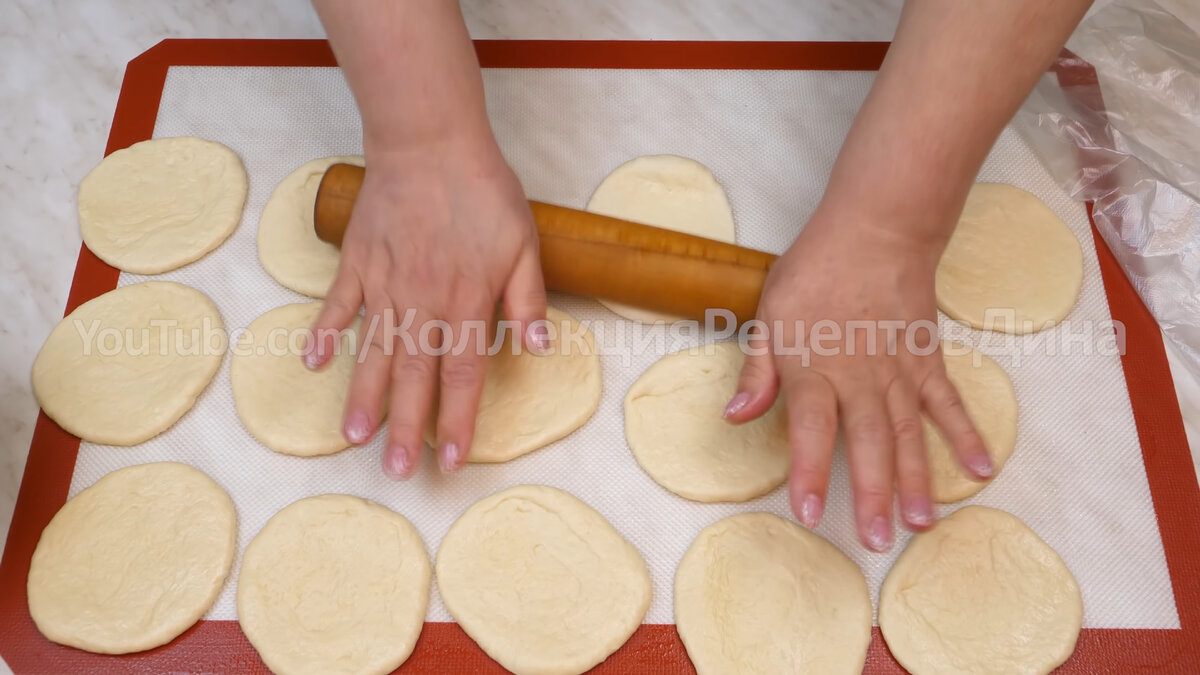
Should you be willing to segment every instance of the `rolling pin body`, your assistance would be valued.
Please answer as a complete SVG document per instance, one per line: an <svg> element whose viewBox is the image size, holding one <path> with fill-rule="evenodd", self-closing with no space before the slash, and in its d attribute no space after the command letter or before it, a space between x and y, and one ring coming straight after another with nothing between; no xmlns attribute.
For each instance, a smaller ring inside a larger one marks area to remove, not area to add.
<svg viewBox="0 0 1200 675"><path fill-rule="evenodd" d="M530 205L539 234L542 271L547 289L603 298L669 314L703 320L707 309L725 309L732 312L739 324L754 317L766 275L776 256L767 253L672 231L531 200ZM340 245L365 173L362 167L336 163L328 169L319 187L314 209L314 223L319 239Z"/></svg>

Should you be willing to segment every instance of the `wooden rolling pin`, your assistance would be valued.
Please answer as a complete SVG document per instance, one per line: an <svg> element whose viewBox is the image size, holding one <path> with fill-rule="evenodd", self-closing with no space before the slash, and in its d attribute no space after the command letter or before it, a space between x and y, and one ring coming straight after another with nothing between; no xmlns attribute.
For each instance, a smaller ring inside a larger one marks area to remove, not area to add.
<svg viewBox="0 0 1200 675"><path fill-rule="evenodd" d="M709 307L731 310L739 324L754 317L766 275L775 255L709 239L540 202L529 201L540 239L540 260L547 289L607 299L673 315L702 320ZM318 188L314 209L314 224L318 238L340 246L365 174L363 167L337 163L328 169Z"/></svg>

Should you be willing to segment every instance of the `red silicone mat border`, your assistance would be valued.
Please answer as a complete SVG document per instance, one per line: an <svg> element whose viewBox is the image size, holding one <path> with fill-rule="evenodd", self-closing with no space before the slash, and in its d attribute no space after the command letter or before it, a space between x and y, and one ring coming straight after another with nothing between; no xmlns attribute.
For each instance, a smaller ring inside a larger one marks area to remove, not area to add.
<svg viewBox="0 0 1200 675"><path fill-rule="evenodd" d="M1093 226L1093 236L1113 319L1124 322L1127 351L1122 360L1181 624L1178 630L1084 629L1073 657L1060 670L1064 673L1129 672L1200 673L1200 495L1158 327ZM65 501L80 441L39 414L0 571L0 653L15 673L136 672L268 672L234 621L202 621L167 646L134 655L102 656L52 644L39 634L28 613L25 582L31 557L41 531ZM477 41L476 46L482 67L535 68L740 69L763 70L877 70L887 49L887 43L515 41ZM167 70L171 66L335 66L333 54L324 40L168 40L139 55L127 67L105 154L152 136ZM413 653L400 671L415 673L504 673L454 623L427 623ZM596 673L694 673L673 625L643 625L624 647L595 669ZM65 312L115 287L118 273L82 247ZM902 673L875 628L865 671L873 673ZM1095 83L1095 72L1076 63L1074 68L1057 71L1063 85Z"/></svg>

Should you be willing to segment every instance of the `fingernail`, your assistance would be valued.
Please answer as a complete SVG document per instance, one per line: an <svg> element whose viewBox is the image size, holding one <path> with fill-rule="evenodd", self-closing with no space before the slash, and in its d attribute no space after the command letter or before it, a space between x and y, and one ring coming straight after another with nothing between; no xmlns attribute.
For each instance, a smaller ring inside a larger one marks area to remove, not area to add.
<svg viewBox="0 0 1200 675"><path fill-rule="evenodd" d="M546 354L550 348L550 344L547 326L541 324L537 324L530 327L530 338L534 349L537 354L542 355Z"/></svg>
<svg viewBox="0 0 1200 675"><path fill-rule="evenodd" d="M316 370L322 363L322 358L317 349L313 348L306 353L304 357L304 362L307 368Z"/></svg>
<svg viewBox="0 0 1200 675"><path fill-rule="evenodd" d="M750 402L750 394L746 392L739 392L730 400L723 412L723 417L728 418L736 414L744 408Z"/></svg>
<svg viewBox="0 0 1200 675"><path fill-rule="evenodd" d="M440 468L445 473L451 473L459 469L460 451L457 445L453 443L448 443L442 446L442 451L440 455Z"/></svg>
<svg viewBox="0 0 1200 675"><path fill-rule="evenodd" d="M924 498L914 498L905 500L903 511L905 521L910 525L923 528L932 525L935 518L931 501Z"/></svg>
<svg viewBox="0 0 1200 675"><path fill-rule="evenodd" d="M406 449L402 446L393 446L384 454L383 461L383 471L391 480L403 480L409 477L411 469L409 458Z"/></svg>
<svg viewBox="0 0 1200 675"><path fill-rule="evenodd" d="M871 523L867 535L867 542L869 547L877 552L887 552L891 547L893 542L892 535L892 530L887 519L881 516L876 516Z"/></svg>
<svg viewBox="0 0 1200 675"><path fill-rule="evenodd" d="M989 455L986 453L980 453L973 456L968 462L968 468L977 476L982 479L988 479L992 477L994 472L994 467Z"/></svg>
<svg viewBox="0 0 1200 675"><path fill-rule="evenodd" d="M347 439L354 444L360 444L364 443L368 440L370 432L370 427L369 420L366 414L360 411L357 411L350 414L346 422L344 431Z"/></svg>
<svg viewBox="0 0 1200 675"><path fill-rule="evenodd" d="M803 524L810 529L814 529L819 525L823 512L823 501L817 494L808 494L802 501L800 514Z"/></svg>

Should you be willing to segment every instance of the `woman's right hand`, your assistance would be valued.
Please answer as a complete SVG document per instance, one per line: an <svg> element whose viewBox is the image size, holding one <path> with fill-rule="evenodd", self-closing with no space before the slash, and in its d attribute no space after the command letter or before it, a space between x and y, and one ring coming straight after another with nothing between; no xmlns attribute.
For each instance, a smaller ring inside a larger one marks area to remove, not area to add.
<svg viewBox="0 0 1200 675"><path fill-rule="evenodd" d="M546 297L539 261L536 231L522 187L490 136L483 140L452 139L373 155L368 147L366 176L343 242L340 267L313 329L317 338L304 359L311 369L326 364L336 343L333 333L348 327L365 304L357 358L344 417L344 434L351 443L362 444L371 438L382 422L385 400L390 428L382 460L384 473L394 479L406 478L416 469L423 444L423 432L432 411L437 410L435 447L442 471L454 471L468 458L485 374L488 331L478 329L492 321L497 302L502 302L504 317L515 322L526 348L539 353L548 345L545 324L532 325L545 317ZM426 328L424 346L421 339L422 326L441 319L449 333ZM440 346L443 340L452 350L440 357L421 347Z"/></svg>

